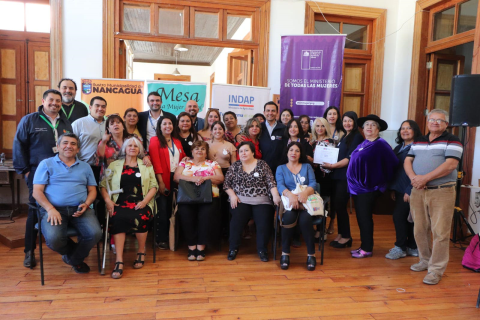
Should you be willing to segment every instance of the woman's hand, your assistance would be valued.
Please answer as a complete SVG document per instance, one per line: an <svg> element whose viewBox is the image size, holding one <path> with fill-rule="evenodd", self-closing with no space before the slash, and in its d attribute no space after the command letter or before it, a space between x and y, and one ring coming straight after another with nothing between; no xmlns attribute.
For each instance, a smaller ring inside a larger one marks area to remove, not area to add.
<svg viewBox="0 0 480 320"><path fill-rule="evenodd" d="M392 200L395 201L396 199L395 195L395 191L391 191L391 195L390 195Z"/></svg>
<svg viewBox="0 0 480 320"><path fill-rule="evenodd" d="M147 167L153 166L152 165L152 164L149 156L145 156L143 159L143 164Z"/></svg>
<svg viewBox="0 0 480 320"><path fill-rule="evenodd" d="M107 131L106 130L102 137L102 141L103 143L107 143L110 139L111 138L111 134Z"/></svg>
<svg viewBox="0 0 480 320"><path fill-rule="evenodd" d="M200 185L207 180L206 177L198 177L198 179L199 180L195 181L195 183L198 187Z"/></svg>
<svg viewBox="0 0 480 320"><path fill-rule="evenodd" d="M234 195L229 197L230 201L231 208L234 209L238 206L238 203L241 203L240 199L236 196L238 195Z"/></svg>
<svg viewBox="0 0 480 320"><path fill-rule="evenodd" d="M163 195L165 194L166 186L165 188L165 183L162 181L164 180L158 182L159 185L158 192L158 193Z"/></svg>
<svg viewBox="0 0 480 320"><path fill-rule="evenodd" d="M145 200L138 202L136 206L135 205L135 210L143 209L147 204L146 202L145 204Z"/></svg>
<svg viewBox="0 0 480 320"><path fill-rule="evenodd" d="M280 194L279 196L278 192L276 192L272 194L274 204L277 206L280 206L282 200L281 199Z"/></svg>
<svg viewBox="0 0 480 320"><path fill-rule="evenodd" d="M405 201L406 203L410 202L410 197L406 192L404 195L403 201L404 199L404 203Z"/></svg>
<svg viewBox="0 0 480 320"><path fill-rule="evenodd" d="M312 163L313 163L314 159L310 156L306 155L308 156L306 156L308 161Z"/></svg>
<svg viewBox="0 0 480 320"><path fill-rule="evenodd" d="M321 164L321 168L322 167L326 169L332 170L333 168L331 163L327 163L325 162Z"/></svg>
<svg viewBox="0 0 480 320"><path fill-rule="evenodd" d="M109 199L105 201L106 205L107 211L110 217L114 216L113 215L115 205L116 206L118 206L118 204L116 204L110 199Z"/></svg>
<svg viewBox="0 0 480 320"><path fill-rule="evenodd" d="M298 196L298 201L301 203L306 203L306 202L308 198L308 193L306 189L305 191L298 193L297 198Z"/></svg>
<svg viewBox="0 0 480 320"><path fill-rule="evenodd" d="M288 192L287 197L289 199L289 203L292 207L292 209L298 209L299 207L298 196L292 193L293 192Z"/></svg>

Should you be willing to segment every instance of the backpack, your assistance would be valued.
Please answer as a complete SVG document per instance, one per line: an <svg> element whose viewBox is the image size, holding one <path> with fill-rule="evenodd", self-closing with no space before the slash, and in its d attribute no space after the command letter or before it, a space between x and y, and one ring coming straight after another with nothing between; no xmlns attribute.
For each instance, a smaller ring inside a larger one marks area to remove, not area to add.
<svg viewBox="0 0 480 320"><path fill-rule="evenodd" d="M465 251L464 256L462 260L462 265L466 268L471 270L475 272L480 272L480 247L479 234L475 234L466 250Z"/></svg>

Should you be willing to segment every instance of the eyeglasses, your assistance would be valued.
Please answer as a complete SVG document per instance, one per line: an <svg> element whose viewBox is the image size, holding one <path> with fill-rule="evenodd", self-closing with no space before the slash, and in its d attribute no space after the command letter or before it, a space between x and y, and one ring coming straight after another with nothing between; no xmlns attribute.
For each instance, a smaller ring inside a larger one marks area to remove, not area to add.
<svg viewBox="0 0 480 320"><path fill-rule="evenodd" d="M428 122L432 124L434 123L441 124L442 124L442 122L448 123L447 122L447 121L440 119L428 119Z"/></svg>

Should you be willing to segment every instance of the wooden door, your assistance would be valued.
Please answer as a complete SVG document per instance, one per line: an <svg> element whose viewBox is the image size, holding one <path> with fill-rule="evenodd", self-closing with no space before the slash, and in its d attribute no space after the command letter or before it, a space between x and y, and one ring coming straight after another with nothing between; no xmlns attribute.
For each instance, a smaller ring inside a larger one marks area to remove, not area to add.
<svg viewBox="0 0 480 320"><path fill-rule="evenodd" d="M348 111L355 111L359 117L366 116L369 112L369 106L368 108L369 100L368 89L369 78L370 60L354 59L345 59L343 66L343 74L341 108L341 112L342 114Z"/></svg>
<svg viewBox="0 0 480 320"><path fill-rule="evenodd" d="M228 54L227 79L228 84L244 85L251 86L252 84L252 50L237 50L239 51L234 51Z"/></svg>
<svg viewBox="0 0 480 320"><path fill-rule="evenodd" d="M27 42L28 53L27 58L28 82L28 108L27 113L36 112L38 108L42 103L43 93L50 88L50 47L48 43L38 42Z"/></svg>
<svg viewBox="0 0 480 320"><path fill-rule="evenodd" d="M426 114L434 109L441 109L449 112L450 107L451 85L453 76L463 74L465 57L458 55L452 55L438 54L432 53L429 60L432 62L432 66L429 72ZM429 132L427 124L425 127L425 133Z"/></svg>
<svg viewBox="0 0 480 320"><path fill-rule="evenodd" d="M9 159L12 155L13 141L17 125L25 112L25 89L25 41L20 41L2 40L0 44L0 123L1 127L0 152L5 154Z"/></svg>

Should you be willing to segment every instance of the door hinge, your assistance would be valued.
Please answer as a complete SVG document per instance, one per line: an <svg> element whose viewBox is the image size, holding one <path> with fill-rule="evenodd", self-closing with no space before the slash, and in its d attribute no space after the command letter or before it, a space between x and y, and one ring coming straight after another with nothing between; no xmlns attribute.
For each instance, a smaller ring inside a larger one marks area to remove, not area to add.
<svg viewBox="0 0 480 320"><path fill-rule="evenodd" d="M428 116L429 111L427 110L429 109L425 109L424 111L424 115L427 116Z"/></svg>
<svg viewBox="0 0 480 320"><path fill-rule="evenodd" d="M426 69L432 69L433 65L433 62L427 62L426 65Z"/></svg>

